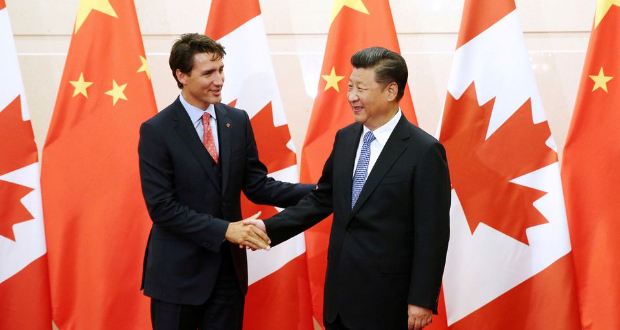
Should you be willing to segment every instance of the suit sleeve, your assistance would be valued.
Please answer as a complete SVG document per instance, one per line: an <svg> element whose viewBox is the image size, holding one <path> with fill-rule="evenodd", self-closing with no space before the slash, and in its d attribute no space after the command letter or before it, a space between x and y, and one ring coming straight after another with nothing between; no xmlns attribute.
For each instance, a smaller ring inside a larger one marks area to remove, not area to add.
<svg viewBox="0 0 620 330"><path fill-rule="evenodd" d="M413 268L408 301L410 304L431 309L436 315L439 294L445 263L449 237L449 216L451 189L447 161L445 151L442 145L436 142L427 150L426 154L420 161L415 170L413 190L414 200L414 245Z"/></svg>
<svg viewBox="0 0 620 330"><path fill-rule="evenodd" d="M246 152L247 156L246 163L246 174L243 186L243 191L250 201L257 204L264 204L282 207L288 207L297 204L299 200L316 187L312 184L296 184L278 181L272 178L267 176L268 172L267 168L259 159L258 151L255 140L251 124L246 112L244 112L246 123Z"/></svg>
<svg viewBox="0 0 620 330"><path fill-rule="evenodd" d="M334 152L333 149L324 166L323 171L316 189L307 194L297 205L286 209L269 219L265 220L265 224L268 234L272 241L272 247L291 238L296 235L310 228L328 216L333 212L333 156Z"/></svg>
<svg viewBox="0 0 620 330"><path fill-rule="evenodd" d="M229 223L224 220L205 214L198 213L183 204L179 203L175 192L174 177L174 171L166 145L161 136L153 126L148 123L143 123L140 129L140 137L138 149L140 173L143 195L151 218L154 223L168 231L215 252L219 252L220 247Z"/></svg>

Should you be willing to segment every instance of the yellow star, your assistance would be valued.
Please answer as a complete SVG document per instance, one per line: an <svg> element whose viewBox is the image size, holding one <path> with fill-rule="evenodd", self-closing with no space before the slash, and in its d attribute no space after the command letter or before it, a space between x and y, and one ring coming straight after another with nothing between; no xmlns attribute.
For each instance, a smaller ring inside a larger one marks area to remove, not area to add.
<svg viewBox="0 0 620 330"><path fill-rule="evenodd" d="M601 88L606 92L608 92L607 87L607 82L614 78L613 77L604 75L604 74L602 66L601 68L598 75L592 75L588 76L595 82L593 89L591 90L594 91L599 88Z"/></svg>
<svg viewBox="0 0 620 330"><path fill-rule="evenodd" d="M127 84L121 85L123 86L118 86L118 85L114 79L113 80L113 86L112 90L105 92L105 94L113 97L113 106L115 105L119 98L120 99L127 100L127 98L124 94L124 89L126 88Z"/></svg>
<svg viewBox="0 0 620 330"><path fill-rule="evenodd" d="M335 72L335 68L333 66L331 72L329 75L322 75L321 77L327 82L324 91L328 90L331 86L333 88L338 92L339 92L339 88L338 83L340 81L345 77L343 76L337 76Z"/></svg>
<svg viewBox="0 0 620 330"><path fill-rule="evenodd" d="M88 98L87 92L87 88L91 86L94 82L88 82L84 80L83 73L81 73L79 79L76 81L68 81L75 87L74 92L72 97L74 97L79 94L81 94L85 97Z"/></svg>
<svg viewBox="0 0 620 330"><path fill-rule="evenodd" d="M150 75L150 72L148 64L146 58L140 55L140 59L142 63L142 65L138 70L137 72L145 72L150 81L151 78Z"/></svg>
<svg viewBox="0 0 620 330"><path fill-rule="evenodd" d="M333 10L331 19L330 24L334 21L335 18L338 14L345 6L358 11L362 13L370 15L362 0L334 0Z"/></svg>
<svg viewBox="0 0 620 330"><path fill-rule="evenodd" d="M118 18L118 17L110 3L109 0L80 0L76 20L74 33L77 33L80 28L84 22L93 10L95 10L113 17Z"/></svg>
<svg viewBox="0 0 620 330"><path fill-rule="evenodd" d="M598 0L597 2L597 6L595 16L595 28L596 28L608 12L612 5L620 6L620 0Z"/></svg>

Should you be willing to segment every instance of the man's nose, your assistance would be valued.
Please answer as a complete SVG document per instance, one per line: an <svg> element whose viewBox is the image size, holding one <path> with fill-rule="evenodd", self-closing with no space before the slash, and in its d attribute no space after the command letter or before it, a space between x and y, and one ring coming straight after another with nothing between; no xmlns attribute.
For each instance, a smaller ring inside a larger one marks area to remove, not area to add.
<svg viewBox="0 0 620 330"><path fill-rule="evenodd" d="M357 93L356 93L353 91L349 91L347 94L348 101L350 102L354 102L354 101L358 100L358 98Z"/></svg>
<svg viewBox="0 0 620 330"><path fill-rule="evenodd" d="M222 73L216 73L214 81L214 84L218 85L218 86L223 84L224 82L224 74Z"/></svg>

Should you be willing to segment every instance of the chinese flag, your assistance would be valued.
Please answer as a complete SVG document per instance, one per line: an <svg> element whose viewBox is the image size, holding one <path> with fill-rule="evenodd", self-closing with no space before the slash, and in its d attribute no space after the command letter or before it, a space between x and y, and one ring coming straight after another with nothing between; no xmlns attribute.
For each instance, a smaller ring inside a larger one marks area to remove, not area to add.
<svg viewBox="0 0 620 330"><path fill-rule="evenodd" d="M335 0L333 8L328 37L317 94L302 151L301 170L301 182L318 182L325 162L332 148L336 131L354 121L347 99L348 82L352 69L350 58L356 51L373 46L381 46L396 52L400 52L399 46L388 0L357 0L343 1ZM331 224L331 217L305 232L309 274L315 319L322 324L323 294L324 280L327 262L327 250ZM400 108L409 121L417 124L412 101L408 87L400 103Z"/></svg>
<svg viewBox="0 0 620 330"><path fill-rule="evenodd" d="M41 201L38 155L23 87L20 70L7 10L4 0L0 0L0 138L0 329L6 330L31 329L52 329L51 308L48 274L48 264Z"/></svg>
<svg viewBox="0 0 620 330"><path fill-rule="evenodd" d="M42 186L49 254L53 318L59 329L146 329L150 327L149 300L140 292L140 285L144 252L151 223L141 194L137 150L140 124L157 112L146 58L133 1L113 0L80 0L76 21L51 123L43 152L42 173Z"/></svg>
<svg viewBox="0 0 620 330"><path fill-rule="evenodd" d="M620 250L620 220L618 208L620 175L617 166L620 161L620 111L620 60L617 55L620 50L620 2L598 0L595 17L577 99L563 154L562 171L575 268L583 329L620 329L620 314L617 307L620 303L620 283L617 279L620 269L618 254Z"/></svg>
<svg viewBox="0 0 620 330"><path fill-rule="evenodd" d="M263 19L258 0L213 0L206 29L206 35L218 40L226 49L227 54L224 58L226 79L222 97L224 102L247 111L250 117L261 161L267 166L270 176L282 181L297 182L298 172L296 157L282 103L270 54ZM313 330L312 310L308 280L308 275L303 233L267 251L248 252L249 286L245 307L244 320L244 329L249 330L271 329L276 330ZM243 217L248 217L260 210L262 219L270 217L279 212L275 207L254 205L243 195L242 200Z"/></svg>
<svg viewBox="0 0 620 330"><path fill-rule="evenodd" d="M535 81L514 0L466 0L448 90L439 139L446 147L452 182L451 234L443 282L443 306L447 319L438 318L429 329L549 329L567 330L580 328L571 252L557 154Z"/></svg>

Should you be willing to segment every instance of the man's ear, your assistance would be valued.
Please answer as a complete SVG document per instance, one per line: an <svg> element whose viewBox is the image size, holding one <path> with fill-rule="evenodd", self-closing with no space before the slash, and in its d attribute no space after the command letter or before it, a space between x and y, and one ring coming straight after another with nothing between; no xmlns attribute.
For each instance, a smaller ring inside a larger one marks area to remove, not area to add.
<svg viewBox="0 0 620 330"><path fill-rule="evenodd" d="M396 99L398 92L398 86L396 82L390 82L386 87L386 89L388 93L388 101L393 101Z"/></svg>
<svg viewBox="0 0 620 330"><path fill-rule="evenodd" d="M183 73L180 69L176 69L175 74L179 82L184 85L186 84L186 79L188 75L185 73Z"/></svg>

